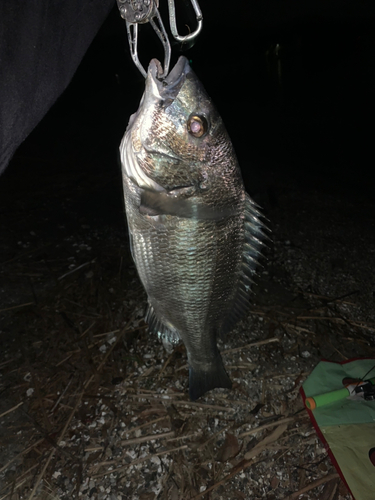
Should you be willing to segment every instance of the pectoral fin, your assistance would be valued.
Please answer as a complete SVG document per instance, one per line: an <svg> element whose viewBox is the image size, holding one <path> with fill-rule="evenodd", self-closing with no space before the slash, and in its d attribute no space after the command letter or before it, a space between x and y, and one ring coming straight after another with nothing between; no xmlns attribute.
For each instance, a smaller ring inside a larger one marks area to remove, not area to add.
<svg viewBox="0 0 375 500"><path fill-rule="evenodd" d="M171 194L164 192L160 192L141 188L141 198L140 213L152 216L163 215L167 215L200 220L219 220L237 214L232 207L212 207L198 201L195 197L187 198L182 198L176 195L176 190Z"/></svg>

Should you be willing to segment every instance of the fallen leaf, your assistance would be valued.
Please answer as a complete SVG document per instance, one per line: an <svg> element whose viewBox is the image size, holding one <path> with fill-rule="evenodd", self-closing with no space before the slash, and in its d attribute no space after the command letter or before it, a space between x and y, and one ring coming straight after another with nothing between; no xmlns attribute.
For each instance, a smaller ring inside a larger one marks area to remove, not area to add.
<svg viewBox="0 0 375 500"><path fill-rule="evenodd" d="M277 476L274 476L271 481L270 484L272 489L276 489L279 485L280 482Z"/></svg>
<svg viewBox="0 0 375 500"><path fill-rule="evenodd" d="M226 462L227 461L231 458L233 458L238 454L240 450L240 446L238 442L238 439L234 435L230 433L226 433L225 441L224 442L219 452L218 456L219 456L218 460L222 462Z"/></svg>

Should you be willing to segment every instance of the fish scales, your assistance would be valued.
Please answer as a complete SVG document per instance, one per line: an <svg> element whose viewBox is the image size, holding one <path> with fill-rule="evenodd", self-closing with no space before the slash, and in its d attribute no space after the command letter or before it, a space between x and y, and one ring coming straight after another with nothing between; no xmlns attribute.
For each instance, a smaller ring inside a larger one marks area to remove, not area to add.
<svg viewBox="0 0 375 500"><path fill-rule="evenodd" d="M132 254L142 283L148 295L148 310L145 317L150 329L158 333L168 348L181 339L186 346L189 365L189 392L191 399L196 399L206 392L216 387L231 387L231 382L225 370L217 346L217 337L228 332L247 309L249 291L262 242L262 224L259 211L245 191L235 153L221 118L185 58L181 57L172 72L162 81L157 77L161 72L160 62L153 60L150 64L146 81L146 89L138 110L131 118L120 148L123 173L124 195Z"/></svg>

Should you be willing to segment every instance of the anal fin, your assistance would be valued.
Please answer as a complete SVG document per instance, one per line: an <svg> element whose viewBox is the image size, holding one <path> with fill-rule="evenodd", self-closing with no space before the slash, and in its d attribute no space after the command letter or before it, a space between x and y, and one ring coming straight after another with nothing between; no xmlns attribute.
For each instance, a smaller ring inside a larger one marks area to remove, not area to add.
<svg viewBox="0 0 375 500"><path fill-rule="evenodd" d="M180 341L178 333L173 327L165 324L157 315L152 305L149 302L145 317L145 322L148 323L149 329L151 332L157 334L158 338L162 341L164 347L168 353L171 353L173 349Z"/></svg>

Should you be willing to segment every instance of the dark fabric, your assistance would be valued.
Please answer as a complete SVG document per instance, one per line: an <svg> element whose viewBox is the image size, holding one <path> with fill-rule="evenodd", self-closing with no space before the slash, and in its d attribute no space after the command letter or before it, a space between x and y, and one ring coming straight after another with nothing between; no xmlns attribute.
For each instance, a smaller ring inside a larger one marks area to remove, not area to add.
<svg viewBox="0 0 375 500"><path fill-rule="evenodd" d="M113 0L13 0L0 3L0 173L5 169L16 149L43 117L69 83L90 44L115 3Z"/></svg>

